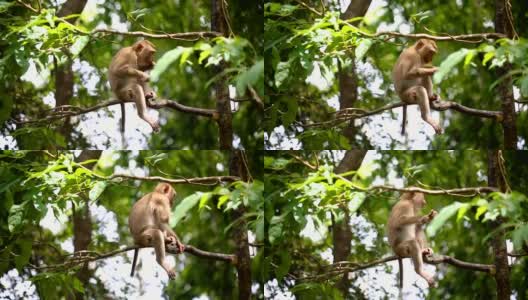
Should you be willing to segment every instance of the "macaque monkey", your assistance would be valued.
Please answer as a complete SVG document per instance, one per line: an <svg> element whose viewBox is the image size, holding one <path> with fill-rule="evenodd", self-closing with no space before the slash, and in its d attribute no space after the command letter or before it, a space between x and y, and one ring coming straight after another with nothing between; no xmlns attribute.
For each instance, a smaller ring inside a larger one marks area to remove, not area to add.
<svg viewBox="0 0 528 300"><path fill-rule="evenodd" d="M129 228L133 237L135 244L139 246L151 246L155 248L156 258L157 262L164 268L170 279L175 279L175 270L171 269L165 259L165 243L174 244L178 247L180 253L184 253L185 247L169 225L169 220L171 216L171 208L173 204L176 193L170 184L166 183L160 183L155 187L154 191L143 196L139 201L134 204L129 216ZM132 265L131 276L133 276L138 254L138 248L134 253L134 257Z"/></svg>
<svg viewBox="0 0 528 300"><path fill-rule="evenodd" d="M420 39L413 45L405 49L400 55L392 70L392 76L395 89L401 100L407 104L419 104L422 119L433 127L436 134L442 134L442 128L431 116L429 101L434 101L438 99L437 95L433 93L433 88L431 76L437 71L437 68L431 65L432 59L438 50L436 43L432 40L424 39ZM406 110L406 105L403 106L403 115L402 134L405 134Z"/></svg>
<svg viewBox="0 0 528 300"><path fill-rule="evenodd" d="M156 51L153 44L146 40L141 40L131 46L123 48L117 52L110 63L108 76L111 88L116 97L123 102L121 105L122 116L121 131L124 132L124 102L135 102L139 117L147 122L152 128L154 132L158 132L160 127L159 122L147 114L147 107L146 100L152 98L156 98L156 94L148 84L149 76L146 72L152 69L155 64L154 59L154 55Z"/></svg>
<svg viewBox="0 0 528 300"><path fill-rule="evenodd" d="M403 192L399 200L393 207L388 220L388 240L395 254L400 257L399 261L400 273L400 288L402 288L403 282L402 264L401 259L407 257L411 258L414 266L415 272L426 280L430 286L434 286L434 281L433 276L423 270L423 260L422 255L429 255L433 253L432 249L427 247L425 234L422 226L428 223L438 214L435 210L431 210L426 216L419 216L421 210L426 204L425 195L420 192Z"/></svg>

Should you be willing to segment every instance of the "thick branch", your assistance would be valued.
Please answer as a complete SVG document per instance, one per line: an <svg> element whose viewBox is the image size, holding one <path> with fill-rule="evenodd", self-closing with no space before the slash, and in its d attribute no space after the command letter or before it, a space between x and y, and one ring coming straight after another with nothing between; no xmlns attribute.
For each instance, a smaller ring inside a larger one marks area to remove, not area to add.
<svg viewBox="0 0 528 300"><path fill-rule="evenodd" d="M217 32L210 31L196 32L172 33L160 34L155 34L144 32L139 31L129 32L124 32L115 30L107 29L96 29L89 33L83 32L84 34L88 34L92 35L101 34L106 35L110 34L130 36L134 36L138 37L138 36L155 39L176 39L180 40L182 39L187 40L191 39L208 38L212 38L217 37L222 35Z"/></svg>
<svg viewBox="0 0 528 300"><path fill-rule="evenodd" d="M115 99L102 102L94 106L85 108L76 106L59 106L51 110L48 114L48 116L43 118L23 121L21 120L15 120L16 125L17 124L44 123L68 117L76 116L95 111L99 109L113 105L120 104L124 102L134 102L132 101L123 101ZM211 118L216 119L218 118L218 113L213 109L206 109L187 106L181 104L174 100L162 99L157 99L148 101L148 106L154 109L159 109L164 107L171 108L178 111Z"/></svg>
<svg viewBox="0 0 528 300"><path fill-rule="evenodd" d="M404 106L405 102L398 102L396 103L391 103L379 108L370 111L368 110L357 108L348 108L335 112L337 118L327 121L319 122L308 124L300 124L304 127L332 127L351 120L358 119L381 113L381 112ZM438 101L440 100L431 102L431 108L438 111L443 111L450 109L466 114L484 118L492 118L502 123L502 112L498 111L480 110L464 106L456 102L450 101ZM406 104L409 105L416 105L414 104Z"/></svg>
<svg viewBox="0 0 528 300"><path fill-rule="evenodd" d="M211 185L218 184L222 182L231 182L236 181L241 179L235 176L214 176L204 177L190 178L174 179L166 178L158 176L139 176L123 174L114 174L104 179L112 180L119 178L138 180L151 181L164 182L174 184L204 184Z"/></svg>
<svg viewBox="0 0 528 300"><path fill-rule="evenodd" d="M301 281L318 281L325 280L342 275L342 274L354 272L366 269L387 262L397 260L398 256L394 255L365 263L358 263L343 261L332 264L327 267L329 271L320 272L320 274L300 278ZM494 274L495 270L493 265L480 264L476 263L465 262L449 256L441 255L434 255L432 256L424 256L424 262L431 264L437 265L441 263L445 263L458 268Z"/></svg>
<svg viewBox="0 0 528 300"><path fill-rule="evenodd" d="M54 269L69 268L90 262L103 259L114 256L118 254L132 250L144 248L153 248L151 247L146 247L130 246L125 248L112 251L107 253L101 254L95 251L80 251L73 253L71 258L60 264L41 266L32 266L32 268L40 270L49 269ZM202 250L190 245L185 245L185 249L184 252L202 258L227 262L236 265L236 259L235 255L229 254L210 252ZM180 254L176 245L170 244L166 246L166 252L173 254Z"/></svg>

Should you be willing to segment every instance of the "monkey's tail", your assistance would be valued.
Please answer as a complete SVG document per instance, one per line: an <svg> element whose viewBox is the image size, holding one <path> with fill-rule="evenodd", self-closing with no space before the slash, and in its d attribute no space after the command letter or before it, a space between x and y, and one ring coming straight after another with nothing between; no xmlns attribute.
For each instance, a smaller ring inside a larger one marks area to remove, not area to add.
<svg viewBox="0 0 528 300"><path fill-rule="evenodd" d="M133 277L137 261L138 253L139 249L136 248L134 251L134 255L132 265L131 272L130 276Z"/></svg>
<svg viewBox="0 0 528 300"><path fill-rule="evenodd" d="M402 108L403 108L403 114L402 127L401 134L404 135L405 135L406 124L407 114L407 106L405 103Z"/></svg>
<svg viewBox="0 0 528 300"><path fill-rule="evenodd" d="M403 299L403 267L402 258L398 258L399 274L399 299Z"/></svg>
<svg viewBox="0 0 528 300"><path fill-rule="evenodd" d="M121 111L121 127L120 129L122 134L124 134L125 130L125 103L123 102L120 103Z"/></svg>

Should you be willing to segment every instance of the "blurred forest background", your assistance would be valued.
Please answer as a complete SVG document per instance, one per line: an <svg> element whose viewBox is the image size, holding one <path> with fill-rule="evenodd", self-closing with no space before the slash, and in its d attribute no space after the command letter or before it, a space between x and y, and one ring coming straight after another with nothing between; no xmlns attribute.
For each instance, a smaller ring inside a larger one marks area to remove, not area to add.
<svg viewBox="0 0 528 300"><path fill-rule="evenodd" d="M267 227L265 244L266 250L265 265L269 266L264 275L264 294L267 299L398 299L398 265L395 258L384 260L393 255L386 237L385 228L390 211L400 196L398 189L414 185L428 190L425 214L432 209L440 212L426 228L429 244L435 252L435 265L426 264L427 270L434 273L438 286L429 289L425 280L415 274L409 259L404 259L404 299L528 299L528 223L528 180L528 153L524 151L374 151L350 150L346 151L268 151L265 156L265 216ZM446 256L468 263L481 264L481 268L453 265ZM503 192L474 192L496 186Z"/></svg>
<svg viewBox="0 0 528 300"><path fill-rule="evenodd" d="M64 1L24 0L0 2L0 54L1 99L0 104L0 146L4 149L225 149L232 147L254 149L263 145L263 133L259 126L262 114L263 74L262 38L263 34L263 3L249 1L133 1L71 0ZM173 105L150 110L150 114L160 116L162 126L161 133L154 135L147 123L138 118L133 104L127 104L127 120L124 143L120 137L119 127L121 116L119 104L85 111L115 98L110 93L107 75L108 67L112 58L119 49L131 45L144 37L155 44L157 65L151 74L152 83L159 97L192 108L201 108L220 112L220 120L190 112L181 112Z"/></svg>
<svg viewBox="0 0 528 300"><path fill-rule="evenodd" d="M263 206L262 155L237 151L168 151L113 152L89 151L59 152L35 151L2 151L0 155L0 267L0 299L247 299L251 297L262 298L262 290L256 279L260 271L257 257L262 257L262 248L255 245L262 244L264 232ZM104 258L98 256L134 245L128 227L128 215L133 204L154 187L162 179L171 182L177 193L170 224L183 243L205 251L236 256L236 262L212 260L187 253L167 256L170 262L176 269L176 280L169 281L166 272L156 263L153 248L140 250L138 264L134 277L130 277L133 251L119 252ZM83 258L90 260L86 264L77 260Z"/></svg>
<svg viewBox="0 0 528 300"><path fill-rule="evenodd" d="M414 1L396 0L392 1L378 0L340 1L296 0L265 3L265 76L266 80L265 149L414 149L472 149L487 148L528 149L527 105L528 93L528 25L528 2L523 0ZM444 111L433 111L433 116L445 129L445 135L435 136L433 129L421 119L416 105L408 107L407 135L401 135L402 111L401 106L390 106L400 102L394 91L391 76L392 68L402 50L416 42L418 32L435 39L439 50L432 63L440 69L434 76L435 91L451 108ZM475 34L457 38L451 36Z"/></svg>

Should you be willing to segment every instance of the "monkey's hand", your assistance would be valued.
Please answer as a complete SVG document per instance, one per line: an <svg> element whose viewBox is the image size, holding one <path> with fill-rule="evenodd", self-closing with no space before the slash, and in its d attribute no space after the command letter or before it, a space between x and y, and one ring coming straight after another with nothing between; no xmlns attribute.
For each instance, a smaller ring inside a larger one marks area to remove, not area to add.
<svg viewBox="0 0 528 300"><path fill-rule="evenodd" d="M439 96L436 94L434 94L429 97L429 101L435 101L439 99Z"/></svg>
<svg viewBox="0 0 528 300"><path fill-rule="evenodd" d="M431 210L425 217L425 223L423 224L428 223L438 214L437 211L433 210Z"/></svg>
<svg viewBox="0 0 528 300"><path fill-rule="evenodd" d="M178 248L180 253L183 253L185 250L185 245L178 240L176 240L176 244Z"/></svg>
<svg viewBox="0 0 528 300"><path fill-rule="evenodd" d="M428 255L432 255L433 254L433 250L430 248L423 248L422 250L422 254L428 256Z"/></svg>
<svg viewBox="0 0 528 300"><path fill-rule="evenodd" d="M425 68L421 68L421 71L422 75L429 76L433 75L438 69L437 67L427 67Z"/></svg>
<svg viewBox="0 0 528 300"><path fill-rule="evenodd" d="M149 74L146 73L141 71L138 71L138 79L143 82L148 82L150 78Z"/></svg>

